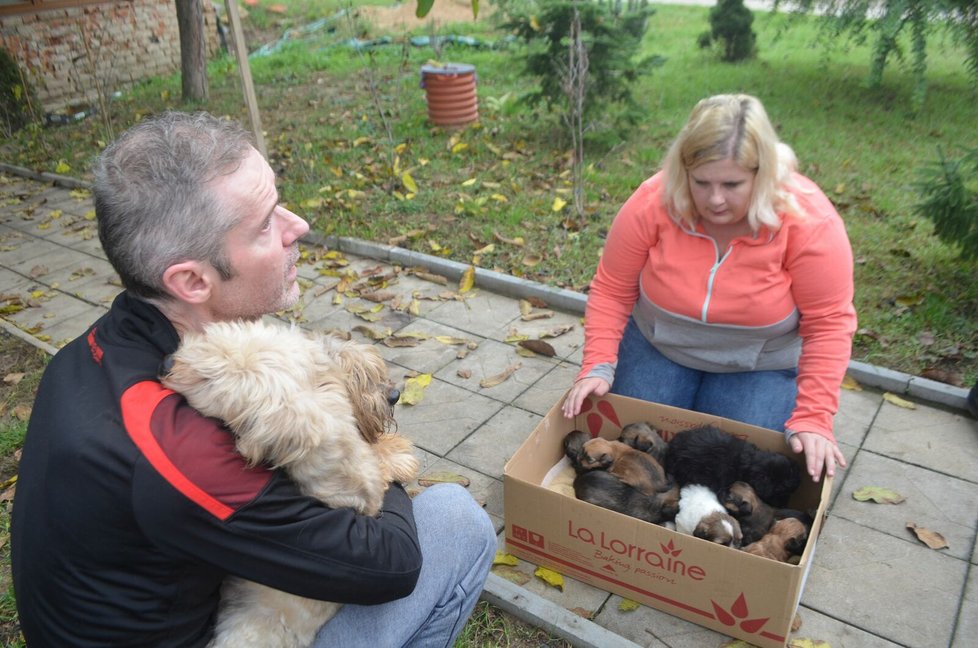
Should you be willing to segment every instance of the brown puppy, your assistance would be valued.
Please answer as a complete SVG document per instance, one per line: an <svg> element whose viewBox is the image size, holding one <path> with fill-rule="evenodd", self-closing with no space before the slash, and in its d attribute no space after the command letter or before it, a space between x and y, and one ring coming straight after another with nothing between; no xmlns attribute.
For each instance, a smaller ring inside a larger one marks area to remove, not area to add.
<svg viewBox="0 0 978 648"><path fill-rule="evenodd" d="M637 422L626 425L620 433L619 440L633 448L651 455L661 464L664 460L667 444L658 431L646 422Z"/></svg>
<svg viewBox="0 0 978 648"><path fill-rule="evenodd" d="M804 550L808 535L808 530L804 524L796 518L784 518L774 523L769 532L759 540L744 547L744 551L759 556L782 562L788 562L791 556L801 555Z"/></svg>
<svg viewBox="0 0 978 648"><path fill-rule="evenodd" d="M580 457L580 464L587 470L606 469L625 483L630 485L648 496L653 496L657 493L670 490L673 484L666 476L662 466L650 455L635 449L619 441L613 441L599 437L585 441Z"/></svg>
<svg viewBox="0 0 978 648"><path fill-rule="evenodd" d="M750 485L742 481L737 481L732 484L722 499L725 509L739 521L743 535L743 543L749 544L760 540L771 528L775 520L774 508L763 502Z"/></svg>

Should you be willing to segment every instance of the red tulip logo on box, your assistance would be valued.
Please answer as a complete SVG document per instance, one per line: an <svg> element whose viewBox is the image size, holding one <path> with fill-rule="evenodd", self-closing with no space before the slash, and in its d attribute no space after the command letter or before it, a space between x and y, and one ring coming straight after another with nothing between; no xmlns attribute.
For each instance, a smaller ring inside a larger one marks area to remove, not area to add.
<svg viewBox="0 0 978 648"><path fill-rule="evenodd" d="M585 414L585 420L588 430L592 437L598 436L603 425L604 420L606 419L620 429L621 427L620 420L613 406L610 402L602 400L597 402L596 412L590 412L594 402L590 397L582 403L581 413Z"/></svg>
<svg viewBox="0 0 978 648"><path fill-rule="evenodd" d="M738 618L740 628L746 632L751 633L759 632L770 618L762 618L748 619L749 611L743 592L738 597L729 611L720 606L716 601L711 601L717 619L726 626L733 626L738 625Z"/></svg>
<svg viewBox="0 0 978 648"><path fill-rule="evenodd" d="M671 539L665 544L660 543L660 546L663 552L674 557L678 557L682 553L683 549L677 549L674 545L672 539Z"/></svg>

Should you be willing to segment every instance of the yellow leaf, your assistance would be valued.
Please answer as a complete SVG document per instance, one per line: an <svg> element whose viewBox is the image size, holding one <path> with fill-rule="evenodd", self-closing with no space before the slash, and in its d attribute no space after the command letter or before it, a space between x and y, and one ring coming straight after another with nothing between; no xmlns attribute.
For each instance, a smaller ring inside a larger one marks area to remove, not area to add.
<svg viewBox="0 0 978 648"><path fill-rule="evenodd" d="M640 604L632 600L625 598L623 598L619 604L618 609L623 612L630 612L636 610L640 607Z"/></svg>
<svg viewBox="0 0 978 648"><path fill-rule="evenodd" d="M314 208L318 208L322 206L323 202L323 198L312 198L304 201L300 204L301 207L309 209Z"/></svg>
<svg viewBox="0 0 978 648"><path fill-rule="evenodd" d="M474 252L475 255L481 255L491 253L493 252L495 247L494 244L490 243L479 249Z"/></svg>
<svg viewBox="0 0 978 648"><path fill-rule="evenodd" d="M522 317L528 316L532 312L533 306L528 300L522 299L519 302L519 309Z"/></svg>
<svg viewBox="0 0 978 648"><path fill-rule="evenodd" d="M519 564L519 559L515 556L511 554L500 551L497 551L493 561L493 565L506 565L515 566Z"/></svg>
<svg viewBox="0 0 978 648"><path fill-rule="evenodd" d="M425 388L431 383L432 378L432 374L427 373L405 380L405 387L400 396L399 403L406 405L415 405L423 400Z"/></svg>
<svg viewBox="0 0 978 648"><path fill-rule="evenodd" d="M361 145L366 144L371 142L371 137L361 136L353 141L353 147L357 147Z"/></svg>
<svg viewBox="0 0 978 648"><path fill-rule="evenodd" d="M560 197L555 197L552 206L552 211L557 212L561 211L568 203Z"/></svg>
<svg viewBox="0 0 978 648"><path fill-rule="evenodd" d="M508 198L505 195L497 193L493 193L490 197L500 203L508 202Z"/></svg>
<svg viewBox="0 0 978 648"><path fill-rule="evenodd" d="M428 241L431 250L437 252L441 250L442 246L435 241L431 240Z"/></svg>
<svg viewBox="0 0 978 648"><path fill-rule="evenodd" d="M83 216L85 220L87 220L91 221L95 219L96 214L94 209L92 210L87 210Z"/></svg>
<svg viewBox="0 0 978 648"><path fill-rule="evenodd" d="M858 501L872 501L882 504L898 504L905 501L905 497L896 492L886 488L871 486L866 486L853 491L852 497Z"/></svg>
<svg viewBox="0 0 978 648"><path fill-rule="evenodd" d="M413 193L417 193L418 189L417 185L410 173L404 172L401 179L404 186L409 192Z"/></svg>
<svg viewBox="0 0 978 648"><path fill-rule="evenodd" d="M563 592L564 583L562 575L557 572L544 567L538 567L534 573L534 575L541 579L552 587L559 589Z"/></svg>
<svg viewBox="0 0 978 648"><path fill-rule="evenodd" d="M472 289L475 283L475 267L470 265L465 271L460 279L459 288L459 293L465 293Z"/></svg>
<svg viewBox="0 0 978 648"><path fill-rule="evenodd" d="M899 407L912 410L916 408L916 404L910 401L904 399L889 392L885 392L883 395L883 399L888 402Z"/></svg>
<svg viewBox="0 0 978 648"><path fill-rule="evenodd" d="M530 27L535 31L539 32L542 29L536 16L530 16Z"/></svg>
<svg viewBox="0 0 978 648"><path fill-rule="evenodd" d="M62 210L58 209L50 211L50 217L53 219L59 219L62 215L63 214Z"/></svg>
<svg viewBox="0 0 978 648"><path fill-rule="evenodd" d="M471 178L461 182L462 186L470 186L474 185L477 181L477 179L475 178Z"/></svg>
<svg viewBox="0 0 978 648"><path fill-rule="evenodd" d="M69 195L73 198L77 200L85 200L91 197L91 193L89 190L78 188L79 189L74 189L69 192Z"/></svg>
<svg viewBox="0 0 978 648"><path fill-rule="evenodd" d="M861 385L853 378L850 375L846 374L842 382L841 387L844 389L854 391L862 391Z"/></svg>
<svg viewBox="0 0 978 648"><path fill-rule="evenodd" d="M449 336L435 336L435 340L444 344L449 345L466 345L469 341L468 339L464 338Z"/></svg>
<svg viewBox="0 0 978 648"><path fill-rule="evenodd" d="M397 145L394 149L394 151L398 154L403 154L407 147L407 143L402 143Z"/></svg>
<svg viewBox="0 0 978 648"><path fill-rule="evenodd" d="M421 312L421 307L419 299L412 299L407 309L409 314L416 316L420 316Z"/></svg>
<svg viewBox="0 0 978 648"><path fill-rule="evenodd" d="M788 648L831 648L831 645L827 642L819 639L803 638L792 638L788 644Z"/></svg>
<svg viewBox="0 0 978 648"><path fill-rule="evenodd" d="M463 142L459 142L452 146L451 151L453 154L457 154L467 149L469 144Z"/></svg>
<svg viewBox="0 0 978 648"><path fill-rule="evenodd" d="M521 342L529 339L529 336L525 334L521 334L513 332L504 339L504 342L508 344L513 344Z"/></svg>
<svg viewBox="0 0 978 648"><path fill-rule="evenodd" d="M539 264L542 260L540 256L533 254L528 254L522 259L523 264L529 267L533 267Z"/></svg>

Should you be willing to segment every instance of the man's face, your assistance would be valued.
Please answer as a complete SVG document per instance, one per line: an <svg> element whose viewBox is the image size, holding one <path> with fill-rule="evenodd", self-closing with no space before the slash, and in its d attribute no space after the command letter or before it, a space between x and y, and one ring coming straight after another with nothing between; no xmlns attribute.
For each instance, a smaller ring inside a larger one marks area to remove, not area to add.
<svg viewBox="0 0 978 648"><path fill-rule="evenodd" d="M299 257L298 241L309 229L307 222L279 204L273 171L258 151L253 149L235 172L218 180L215 187L238 220L225 238L225 251L233 275L231 279L216 281L212 302L214 319L252 319L293 306L299 298L296 263Z"/></svg>

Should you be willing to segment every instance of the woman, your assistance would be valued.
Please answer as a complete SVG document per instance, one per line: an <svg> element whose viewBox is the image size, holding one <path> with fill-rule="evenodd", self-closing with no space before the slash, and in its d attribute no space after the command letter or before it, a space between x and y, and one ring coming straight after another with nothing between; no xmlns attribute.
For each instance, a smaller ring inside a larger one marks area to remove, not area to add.
<svg viewBox="0 0 978 648"><path fill-rule="evenodd" d="M583 367L562 408L565 417L577 416L586 396L613 393L717 415L785 432L791 450L805 453L807 471L815 481L847 463L833 436L832 421L838 405L839 389L849 361L856 317L853 305L852 253L843 222L828 199L813 182L795 171L796 160L790 148L779 141L760 101L749 95L718 95L699 102L668 152L661 171L642 183L620 210L613 223L590 290L585 319L585 343Z"/></svg>

